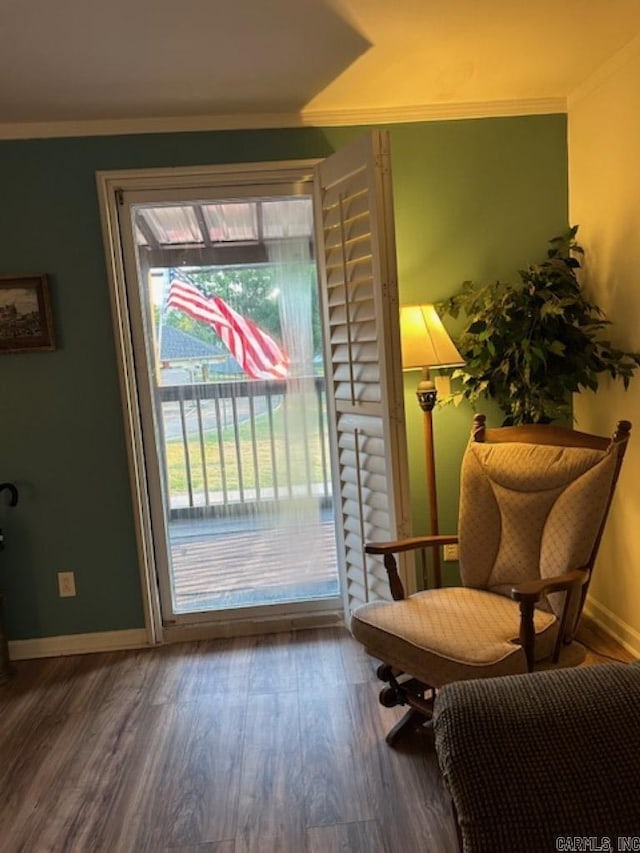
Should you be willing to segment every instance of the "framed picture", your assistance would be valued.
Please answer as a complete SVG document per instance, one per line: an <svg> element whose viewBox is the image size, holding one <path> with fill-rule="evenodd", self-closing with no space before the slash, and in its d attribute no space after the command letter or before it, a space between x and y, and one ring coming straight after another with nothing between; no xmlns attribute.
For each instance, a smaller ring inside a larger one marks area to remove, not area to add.
<svg viewBox="0 0 640 853"><path fill-rule="evenodd" d="M48 278L45 274L25 274L10 276L0 276L0 353L11 353L55 349L55 339Z"/></svg>

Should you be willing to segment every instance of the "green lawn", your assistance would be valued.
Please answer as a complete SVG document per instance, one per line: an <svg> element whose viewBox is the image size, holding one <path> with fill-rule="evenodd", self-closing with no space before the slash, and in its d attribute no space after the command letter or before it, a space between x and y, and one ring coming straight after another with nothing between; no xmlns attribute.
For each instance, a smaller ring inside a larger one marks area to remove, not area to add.
<svg viewBox="0 0 640 853"><path fill-rule="evenodd" d="M322 459L317 410L317 399L314 394L288 396L273 412L273 449L271 444L269 418L267 413L256 415L253 420L254 433L249 419L239 425L239 455L244 489L254 489L256 485L256 469L258 473L258 482L261 489L274 487L274 468L272 455L275 455L275 468L279 487L283 488L291 478L292 485L304 485L308 482L307 459L312 483L323 483ZM222 446L219 445L217 429L209 430L204 435L205 443L204 452L209 493L221 492L223 488L223 460L227 491L239 490L240 478L235 432L232 425L222 429ZM187 494L187 468L182 437L167 442L165 447L169 488L172 496ZM188 444L191 467L192 488L195 493L204 490L203 461L199 435L194 432L189 438ZM328 449L325 457L328 465ZM255 433L255 451L253 439Z"/></svg>

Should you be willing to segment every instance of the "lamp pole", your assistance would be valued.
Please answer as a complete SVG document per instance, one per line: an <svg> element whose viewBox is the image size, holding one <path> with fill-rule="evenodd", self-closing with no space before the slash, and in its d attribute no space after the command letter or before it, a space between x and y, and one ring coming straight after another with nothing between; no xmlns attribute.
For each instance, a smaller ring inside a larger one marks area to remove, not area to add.
<svg viewBox="0 0 640 853"><path fill-rule="evenodd" d="M437 391L434 384L430 379L428 367L422 367L422 380L418 386L416 394L423 416L426 475L426 479L430 513L430 531L432 535L439 535L436 479L432 413L437 399ZM434 585L438 588L441 584L441 566L439 548L435 546L432 550L432 558L434 573Z"/></svg>

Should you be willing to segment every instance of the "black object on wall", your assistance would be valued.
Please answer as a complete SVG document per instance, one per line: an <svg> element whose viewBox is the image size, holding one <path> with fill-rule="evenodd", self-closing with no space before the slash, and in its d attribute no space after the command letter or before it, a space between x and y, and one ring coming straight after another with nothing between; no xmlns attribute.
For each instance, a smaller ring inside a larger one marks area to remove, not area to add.
<svg viewBox="0 0 640 853"><path fill-rule="evenodd" d="M5 629L3 611L4 593L0 589L0 685L8 681L14 673L13 669L10 664L8 645L8 641ZM18 491L15 485L8 482L0 483L0 494L6 491L9 492L9 506L14 507L18 504ZM4 536L0 528L0 551L4 546Z"/></svg>

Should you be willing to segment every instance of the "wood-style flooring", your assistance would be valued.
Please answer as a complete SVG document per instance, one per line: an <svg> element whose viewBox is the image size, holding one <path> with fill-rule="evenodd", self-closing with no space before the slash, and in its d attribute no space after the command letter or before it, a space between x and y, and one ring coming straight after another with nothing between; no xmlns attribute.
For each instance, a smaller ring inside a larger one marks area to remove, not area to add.
<svg viewBox="0 0 640 853"><path fill-rule="evenodd" d="M0 849L4 853L87 853L156 853L197 851L201 853L330 853L334 851L444 853L458 849L449 803L440 782L435 755L421 737L399 750L390 750L383 738L401 711L379 706L372 663L343 628L162 646L155 649L20 662L16 679L0 689Z"/></svg>
<svg viewBox="0 0 640 853"><path fill-rule="evenodd" d="M146 650L19 662L15 679L0 688L0 853L189 853L334 853L453 853L458 850L454 823L428 735L412 735L397 749L388 748L383 738L402 711L380 707L373 663L344 629L335 628L171 645ZM620 650L610 643L600 650L619 656ZM598 646L599 637L592 633L587 641ZM600 660L590 652L588 663Z"/></svg>

